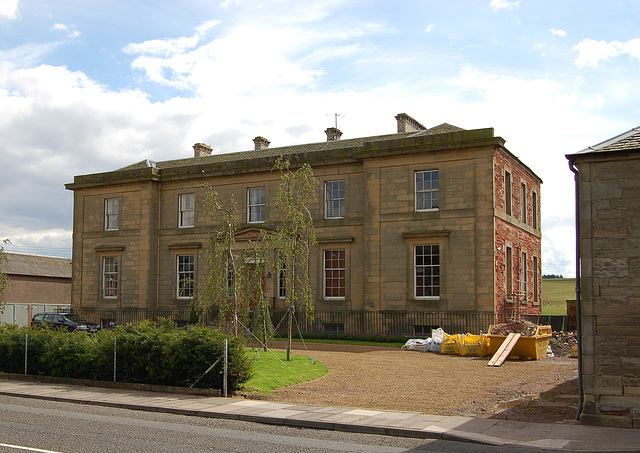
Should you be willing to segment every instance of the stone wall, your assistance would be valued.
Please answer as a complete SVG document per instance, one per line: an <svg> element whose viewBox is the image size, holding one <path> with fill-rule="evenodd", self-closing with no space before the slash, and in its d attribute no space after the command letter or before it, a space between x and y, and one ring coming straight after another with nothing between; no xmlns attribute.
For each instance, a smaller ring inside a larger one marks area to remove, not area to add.
<svg viewBox="0 0 640 453"><path fill-rule="evenodd" d="M582 274L581 279L584 404L581 420L588 423L640 428L640 152L610 157L590 154L576 160L579 171L580 247Z"/></svg>

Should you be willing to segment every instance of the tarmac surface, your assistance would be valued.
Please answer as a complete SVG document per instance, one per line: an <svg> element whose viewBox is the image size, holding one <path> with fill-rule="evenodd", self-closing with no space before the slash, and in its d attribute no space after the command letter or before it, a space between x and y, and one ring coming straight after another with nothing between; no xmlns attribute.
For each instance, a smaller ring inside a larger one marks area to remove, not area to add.
<svg viewBox="0 0 640 453"><path fill-rule="evenodd" d="M278 403L235 398L134 389L109 388L63 383L23 381L4 375L0 379L0 394L21 397L55 401L193 416L228 419L287 426L406 437L463 441L489 445L512 446L557 451L611 452L640 451L640 430L582 425L574 421L550 423L537 423L452 416L425 415L421 413L373 410L344 407L331 407Z"/></svg>

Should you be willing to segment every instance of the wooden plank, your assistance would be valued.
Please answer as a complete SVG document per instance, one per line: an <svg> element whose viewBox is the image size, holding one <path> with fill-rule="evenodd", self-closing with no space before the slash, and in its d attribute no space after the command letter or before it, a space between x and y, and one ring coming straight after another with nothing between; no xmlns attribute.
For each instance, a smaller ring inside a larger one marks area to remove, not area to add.
<svg viewBox="0 0 640 453"><path fill-rule="evenodd" d="M508 357L516 343L520 339L521 335L520 333L510 333L507 337L496 352L487 365L488 366L493 366L497 367L501 366Z"/></svg>

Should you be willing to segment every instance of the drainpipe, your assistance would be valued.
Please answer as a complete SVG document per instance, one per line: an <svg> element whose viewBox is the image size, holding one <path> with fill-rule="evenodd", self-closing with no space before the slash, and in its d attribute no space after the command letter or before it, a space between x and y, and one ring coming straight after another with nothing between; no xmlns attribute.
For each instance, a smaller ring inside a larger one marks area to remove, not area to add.
<svg viewBox="0 0 640 453"><path fill-rule="evenodd" d="M155 307L157 311L159 308L159 291L160 269L160 246L161 210L162 183L158 181L157 186L158 198L157 211L156 216L157 214L156 231L156 267L155 290Z"/></svg>
<svg viewBox="0 0 640 453"><path fill-rule="evenodd" d="M582 372L582 332L581 309L581 282L580 277L581 273L580 240L580 219L579 196L579 170L575 167L573 159L569 159L569 164L570 170L574 173L575 185L575 211L576 257L576 288L575 286L576 302L577 332L578 366L579 402L575 420L579 420L583 409L584 399Z"/></svg>

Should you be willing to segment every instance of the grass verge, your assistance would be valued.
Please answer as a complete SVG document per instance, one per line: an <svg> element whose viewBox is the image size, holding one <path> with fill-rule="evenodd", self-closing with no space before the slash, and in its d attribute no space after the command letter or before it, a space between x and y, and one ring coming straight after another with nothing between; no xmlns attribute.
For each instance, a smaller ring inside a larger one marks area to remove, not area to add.
<svg viewBox="0 0 640 453"><path fill-rule="evenodd" d="M253 359L253 367L254 375L249 381L245 383L242 389L243 393L249 393L268 394L279 388L288 386L317 379L325 375L328 371L327 367L317 361L312 361L308 357L300 355L292 354L291 361L286 362L286 353L283 351L261 351L257 355L255 349L247 349L245 353Z"/></svg>

